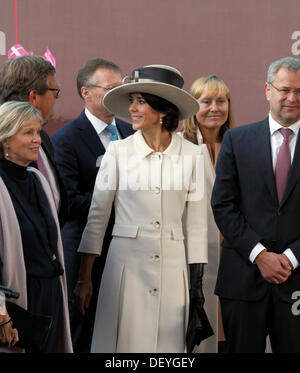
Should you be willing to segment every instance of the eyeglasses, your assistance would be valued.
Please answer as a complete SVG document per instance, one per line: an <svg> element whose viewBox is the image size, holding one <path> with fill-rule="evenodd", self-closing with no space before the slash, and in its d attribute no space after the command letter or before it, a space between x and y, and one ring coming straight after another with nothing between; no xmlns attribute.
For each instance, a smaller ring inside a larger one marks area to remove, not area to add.
<svg viewBox="0 0 300 373"><path fill-rule="evenodd" d="M274 86L271 82L268 82L269 86L270 85L278 91L280 95L285 96L289 95L291 93L295 94L295 96L300 96L300 88L296 89L292 90L294 89L286 88L278 88Z"/></svg>
<svg viewBox="0 0 300 373"><path fill-rule="evenodd" d="M117 88L115 87L104 87L100 85L90 85L87 87L94 87L101 88L108 92L109 91L113 89L113 88Z"/></svg>
<svg viewBox="0 0 300 373"><path fill-rule="evenodd" d="M47 88L47 90L55 92L54 97L57 98L58 98L60 92L60 88Z"/></svg>

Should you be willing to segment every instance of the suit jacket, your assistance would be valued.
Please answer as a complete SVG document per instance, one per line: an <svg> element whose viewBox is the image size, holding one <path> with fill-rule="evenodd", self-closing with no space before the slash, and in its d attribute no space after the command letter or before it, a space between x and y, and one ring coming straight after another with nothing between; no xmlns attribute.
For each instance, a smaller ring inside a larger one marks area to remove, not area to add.
<svg viewBox="0 0 300 373"><path fill-rule="evenodd" d="M60 208L58 212L59 221L61 229L63 227L67 219L68 215L68 198L65 185L59 171L55 161L54 152L53 146L47 133L43 129L40 134L41 135L42 143L41 145L54 171L54 175L58 185L60 196ZM31 165L37 168L36 161Z"/></svg>
<svg viewBox="0 0 300 373"><path fill-rule="evenodd" d="M67 271L69 267L74 272L68 284L72 287L75 280L75 272L78 264L74 256L76 254L83 230L86 224L88 214L96 177L100 164L98 158L105 153L105 149L101 142L97 133L83 111L78 117L58 130L51 139L55 149L55 159L62 176L67 187L67 191L69 199L69 218L62 231L62 236L63 240ZM124 138L134 133L131 125L116 118L116 124L120 135ZM108 248L111 238L113 219L111 219L105 239L104 250Z"/></svg>
<svg viewBox="0 0 300 373"><path fill-rule="evenodd" d="M264 280L257 266L249 261L250 252L259 241L270 251L277 253L281 253L289 247L299 262L300 260L300 231L299 227L300 213L300 141L298 136L294 156L282 202L278 203L275 179L272 163L269 123L268 118L260 122L239 127L227 131L224 137L216 169L216 179L213 190L211 202L216 222L224 237L216 287L216 294L226 298L254 301L262 298L271 287L278 292L279 297L288 302L294 302L291 298L293 291L299 290L300 278L300 267L296 269L285 283L277 285L271 284Z"/></svg>

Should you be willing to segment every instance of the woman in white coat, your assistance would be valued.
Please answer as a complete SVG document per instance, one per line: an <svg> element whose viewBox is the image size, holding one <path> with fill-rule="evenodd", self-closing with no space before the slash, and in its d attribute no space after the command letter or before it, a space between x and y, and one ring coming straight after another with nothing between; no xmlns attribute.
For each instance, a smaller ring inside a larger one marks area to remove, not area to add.
<svg viewBox="0 0 300 373"><path fill-rule="evenodd" d="M124 140L112 142L103 158L97 177L87 224L79 248L82 257L75 297L83 314L90 300L92 290L90 276L95 255L101 255L101 246L113 203L115 211L115 222L112 241L108 253L99 293L91 352L149 352L184 352L186 348L185 336L188 324L189 308L189 294L188 263L191 271L193 301L202 307L204 301L200 282L201 263L207 263L207 202L204 187L204 171L202 149L174 133L179 121L196 113L199 105L194 98L182 89L183 79L178 70L164 65L151 65L133 71L131 81L109 91L104 98L104 104L112 112L121 117L130 117L137 132ZM186 228L188 237L186 249L184 245L182 217L185 207L187 212Z"/></svg>
<svg viewBox="0 0 300 373"><path fill-rule="evenodd" d="M220 233L215 223L210 203L212 190L215 179L215 168L222 141L225 131L233 126L233 119L232 106L229 89L223 80L215 75L206 75L195 80L191 87L190 92L199 104L199 108L198 113L183 121L183 137L202 147L205 163L205 177L207 194L208 208L207 214L208 222L208 264L204 266L203 288L205 299L205 309L207 312L215 334L201 343L200 346L195 348L195 352L202 352L209 353L218 352L218 344L220 353L225 350L224 343L225 338L223 330L218 298L214 293L214 290L218 268L220 249Z"/></svg>

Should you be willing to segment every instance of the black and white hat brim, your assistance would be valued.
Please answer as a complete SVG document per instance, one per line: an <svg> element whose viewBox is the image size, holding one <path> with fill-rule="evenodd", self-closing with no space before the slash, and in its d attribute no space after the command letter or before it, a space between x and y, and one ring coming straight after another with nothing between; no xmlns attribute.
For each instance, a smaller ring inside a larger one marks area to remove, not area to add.
<svg viewBox="0 0 300 373"><path fill-rule="evenodd" d="M123 84L107 92L103 99L103 103L109 111L117 116L130 119L129 107L130 103L129 98L129 93L145 93L152 94L165 99L175 105L178 109L180 114L179 117L180 120L186 119L196 114L199 109L199 104L193 96L184 90L172 85L155 81L141 81Z"/></svg>

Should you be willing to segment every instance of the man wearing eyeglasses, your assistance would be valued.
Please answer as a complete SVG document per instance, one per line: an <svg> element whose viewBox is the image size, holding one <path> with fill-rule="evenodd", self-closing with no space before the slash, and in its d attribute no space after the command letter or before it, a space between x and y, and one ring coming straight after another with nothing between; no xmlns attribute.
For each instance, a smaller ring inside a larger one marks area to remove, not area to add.
<svg viewBox="0 0 300 373"><path fill-rule="evenodd" d="M14 100L19 101L28 101L34 106L41 111L43 119L45 125L54 114L54 106L59 94L60 90L57 86L55 75L56 71L52 64L39 56L30 55L8 60L0 73L0 103ZM39 156L38 163L33 164L43 173L50 185L52 193L58 213L61 228L67 219L68 211L68 204L67 195L64 184L57 167L54 158L54 150L49 137L43 129L40 134L42 142L39 152Z"/></svg>
<svg viewBox="0 0 300 373"><path fill-rule="evenodd" d="M105 93L111 89L121 84L122 80L120 68L112 62L97 58L86 62L80 70L77 77L77 90L79 95L84 102L85 107L78 117L58 130L51 138L55 147L56 161L67 185L70 207L70 213L69 220L62 231L68 289L71 324L71 330L74 352L89 352L91 341L100 282L107 252L110 242L114 218L111 216L105 236L101 257L97 258L94 267L92 276L93 286L93 296L85 316L81 315L72 301L74 288L78 279L78 273L80 257L77 251L87 219L96 177L101 157L112 140L125 138L134 132L131 125L117 118L105 108L102 102Z"/></svg>
<svg viewBox="0 0 300 373"><path fill-rule="evenodd" d="M224 329L229 352L264 353L266 345L266 336L269 335L272 349L274 353L300 352L300 317L293 312L293 304L300 289L300 231L299 227L300 215L300 140L299 132L300 122L300 59L286 57L272 63L269 67L267 81L265 85L266 97L270 105L269 117L260 122L235 128L227 132L223 140L216 171L216 179L212 195L212 206L216 222L224 237L215 293L220 297Z"/></svg>

